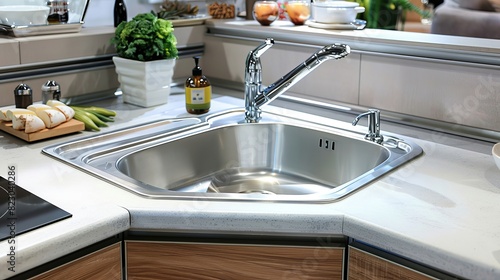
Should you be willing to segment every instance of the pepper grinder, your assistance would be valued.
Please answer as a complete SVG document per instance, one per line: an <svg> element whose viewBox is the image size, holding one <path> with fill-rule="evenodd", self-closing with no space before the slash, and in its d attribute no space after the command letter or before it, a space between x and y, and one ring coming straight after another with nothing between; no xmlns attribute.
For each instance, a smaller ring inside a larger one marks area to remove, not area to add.
<svg viewBox="0 0 500 280"><path fill-rule="evenodd" d="M21 83L16 87L14 91L15 99L15 104L16 108L22 108L26 109L30 104L31 106L33 102L32 95L32 90L28 85Z"/></svg>
<svg viewBox="0 0 500 280"><path fill-rule="evenodd" d="M54 99L55 100L60 100L61 95L60 86L56 81L50 80L49 80L41 87L42 93L42 104L46 104L48 100Z"/></svg>

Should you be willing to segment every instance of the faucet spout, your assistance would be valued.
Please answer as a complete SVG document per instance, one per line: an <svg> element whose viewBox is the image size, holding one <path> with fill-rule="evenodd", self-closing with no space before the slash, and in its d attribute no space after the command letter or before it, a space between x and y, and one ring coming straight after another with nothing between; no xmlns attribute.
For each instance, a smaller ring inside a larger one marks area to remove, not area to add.
<svg viewBox="0 0 500 280"><path fill-rule="evenodd" d="M260 109L256 107L254 103L257 96L261 90L262 82L262 68L260 60L260 56L266 51L272 47L275 41L271 38L267 38L263 43L253 50L249 52L246 59L245 76L245 103L246 113L245 113L247 121L250 120L256 120L260 119Z"/></svg>
<svg viewBox="0 0 500 280"><path fill-rule="evenodd" d="M272 44L268 44L267 41L248 54L245 75L245 100L246 112L245 114L247 122L258 122L260 119L261 107L268 104L274 100L280 95L285 92L299 81L310 73L326 60L335 59L340 59L346 57L350 52L350 46L343 44L334 44L326 46L316 52L303 62L275 82L264 89L261 89L262 85L262 70L260 66L260 60L258 60L258 66L253 60L249 59L254 53L261 54L272 46Z"/></svg>

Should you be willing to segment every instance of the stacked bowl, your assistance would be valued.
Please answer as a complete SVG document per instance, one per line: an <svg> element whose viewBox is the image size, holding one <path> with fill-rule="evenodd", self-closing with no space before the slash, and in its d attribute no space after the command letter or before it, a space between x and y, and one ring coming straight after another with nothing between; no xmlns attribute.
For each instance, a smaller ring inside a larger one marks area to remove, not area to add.
<svg viewBox="0 0 500 280"><path fill-rule="evenodd" d="M0 0L0 23L11 26L20 26L37 25L46 24L49 13L50 8L47 6L45 1L39 0Z"/></svg>
<svg viewBox="0 0 500 280"><path fill-rule="evenodd" d="M359 6L359 3L346 1L322 0L315 0L311 5L311 10L312 16L315 22L329 24L348 24L354 22L358 13L361 13L365 11L364 7Z"/></svg>
<svg viewBox="0 0 500 280"><path fill-rule="evenodd" d="M10 6L0 6L0 23L5 24L11 26L15 25L17 26L40 25L47 23L47 19L49 12L49 7L43 6L19 5L14 5Z"/></svg>

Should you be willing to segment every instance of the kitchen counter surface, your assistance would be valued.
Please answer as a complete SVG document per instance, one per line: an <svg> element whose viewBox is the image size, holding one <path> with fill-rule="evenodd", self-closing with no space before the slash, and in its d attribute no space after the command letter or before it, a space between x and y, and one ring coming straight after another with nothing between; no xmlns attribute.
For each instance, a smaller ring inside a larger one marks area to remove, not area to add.
<svg viewBox="0 0 500 280"><path fill-rule="evenodd" d="M490 151L493 144L384 122L382 129L411 138L424 149L424 155L398 169L340 201L324 204L233 202L216 202L188 200L160 200L144 198L119 188L42 154L41 149L46 146L93 133L87 132L30 144L0 131L0 175L7 176L7 165L16 165L18 172L17 181L18 185L71 213L73 217L18 236L16 251L16 274L126 230L178 232L267 234L289 236L322 236L345 235L459 276L476 279L500 279L500 172L494 164ZM152 108L140 108L122 103L120 98L102 102L106 106L118 111L117 121L103 132L128 126L164 116L185 116L182 90L173 91L169 104ZM243 106L243 100L223 95L232 95L224 89L217 88L218 97L213 100L212 111ZM8 261L9 244L5 241L0 243L0 263ZM15 275L2 266L0 279ZM330 112L325 112L346 120L352 117ZM274 104L292 109L295 105L282 104L278 99Z"/></svg>

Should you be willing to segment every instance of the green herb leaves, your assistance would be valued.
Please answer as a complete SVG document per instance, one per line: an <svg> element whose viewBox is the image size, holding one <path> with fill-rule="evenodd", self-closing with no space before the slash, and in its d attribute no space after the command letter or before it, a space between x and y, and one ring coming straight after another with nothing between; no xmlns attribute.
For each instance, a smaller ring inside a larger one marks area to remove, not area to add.
<svg viewBox="0 0 500 280"><path fill-rule="evenodd" d="M115 35L110 41L115 45L118 56L129 59L144 61L148 61L173 58L177 58L178 52L176 47L177 41L173 32L174 30L173 25L171 21L162 19L151 13L145 13L137 15L128 22L123 22L115 29Z"/></svg>

